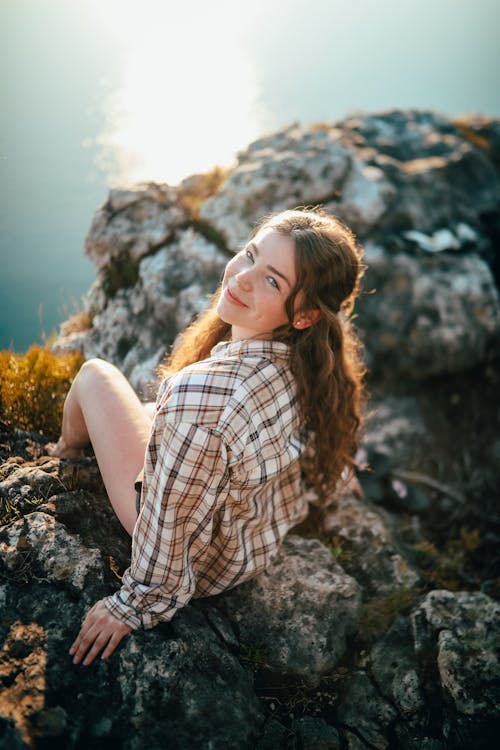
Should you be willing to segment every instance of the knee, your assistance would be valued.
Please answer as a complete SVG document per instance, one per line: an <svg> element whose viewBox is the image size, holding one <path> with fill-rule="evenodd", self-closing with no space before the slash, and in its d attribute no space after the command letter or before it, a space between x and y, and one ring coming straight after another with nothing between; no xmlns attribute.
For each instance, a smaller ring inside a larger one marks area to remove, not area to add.
<svg viewBox="0 0 500 750"><path fill-rule="evenodd" d="M118 369L110 363L100 358L96 357L88 360L82 365L78 374L79 381L86 383L107 380L117 374L120 374Z"/></svg>

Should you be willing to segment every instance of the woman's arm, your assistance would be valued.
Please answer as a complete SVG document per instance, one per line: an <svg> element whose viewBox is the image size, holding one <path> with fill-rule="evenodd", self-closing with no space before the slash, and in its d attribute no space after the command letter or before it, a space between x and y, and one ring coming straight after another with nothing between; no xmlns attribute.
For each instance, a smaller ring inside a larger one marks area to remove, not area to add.
<svg viewBox="0 0 500 750"><path fill-rule="evenodd" d="M169 621L178 609L185 605L193 595L196 587L196 563L211 542L214 510L225 500L228 485L227 452L219 434L212 429L188 423L163 423L160 444L156 447L153 435L149 450L157 453L152 476L145 474L143 505L133 533L131 567L124 573L121 589L98 603L90 610L70 651L76 663L90 664L102 650L102 658L109 657L126 634L139 627L150 628L162 621Z"/></svg>

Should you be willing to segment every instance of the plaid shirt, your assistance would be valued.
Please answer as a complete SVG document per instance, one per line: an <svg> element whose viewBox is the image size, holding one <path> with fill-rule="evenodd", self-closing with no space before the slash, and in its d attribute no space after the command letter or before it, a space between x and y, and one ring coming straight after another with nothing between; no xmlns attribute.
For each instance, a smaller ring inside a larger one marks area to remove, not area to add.
<svg viewBox="0 0 500 750"><path fill-rule="evenodd" d="M298 437L298 417L294 382L289 367L289 349L285 344L271 341L222 342L214 347L209 358L185 368L161 383L156 404L156 413L146 454L140 513L133 534L131 565L124 574L121 589L103 601L114 615L133 628L150 628L162 621L167 621L192 598L217 594L262 572L271 560L288 530L306 517L308 505L301 492L299 458L304 448Z"/></svg>

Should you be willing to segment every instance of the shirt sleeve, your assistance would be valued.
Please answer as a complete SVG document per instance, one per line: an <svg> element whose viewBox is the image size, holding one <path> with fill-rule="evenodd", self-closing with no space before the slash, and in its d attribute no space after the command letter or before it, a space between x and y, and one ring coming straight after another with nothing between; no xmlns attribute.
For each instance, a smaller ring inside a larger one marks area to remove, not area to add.
<svg viewBox="0 0 500 750"><path fill-rule="evenodd" d="M196 587L196 567L211 541L214 512L224 501L227 494L229 472L226 447L219 434L213 429L184 422L164 423L153 475L146 484L142 508L133 533L131 565L123 575L121 590L103 600L113 615L134 629L139 627L152 628L160 622L170 620L178 609L185 605L193 595Z"/></svg>

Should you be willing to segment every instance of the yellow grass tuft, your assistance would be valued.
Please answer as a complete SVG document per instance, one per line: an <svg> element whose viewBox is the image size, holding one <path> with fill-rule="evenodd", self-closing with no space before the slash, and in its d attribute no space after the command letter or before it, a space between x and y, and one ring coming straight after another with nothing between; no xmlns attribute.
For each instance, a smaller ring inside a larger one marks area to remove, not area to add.
<svg viewBox="0 0 500 750"><path fill-rule="evenodd" d="M40 433L55 437L59 434L65 396L76 374L84 360L80 352L71 352L61 355L55 355L47 347L32 345L24 355L7 350L0 351L0 419L11 427Z"/></svg>

